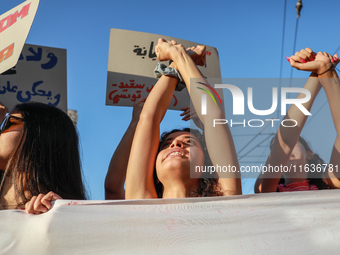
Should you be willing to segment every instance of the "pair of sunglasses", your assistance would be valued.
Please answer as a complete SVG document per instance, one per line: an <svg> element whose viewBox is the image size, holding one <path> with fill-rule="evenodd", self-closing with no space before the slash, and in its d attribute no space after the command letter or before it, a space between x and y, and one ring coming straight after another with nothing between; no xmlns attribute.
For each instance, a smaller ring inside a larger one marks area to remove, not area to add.
<svg viewBox="0 0 340 255"><path fill-rule="evenodd" d="M11 119L22 122L25 120L22 118L11 115L7 115L3 120L1 124L0 125L0 134L11 127L12 126L18 124L15 122L10 121L13 120Z"/></svg>

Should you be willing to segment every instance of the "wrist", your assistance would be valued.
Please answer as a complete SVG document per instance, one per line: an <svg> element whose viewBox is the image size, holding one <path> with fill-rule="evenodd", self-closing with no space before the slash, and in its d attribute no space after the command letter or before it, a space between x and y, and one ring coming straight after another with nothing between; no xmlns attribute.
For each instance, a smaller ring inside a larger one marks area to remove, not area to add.
<svg viewBox="0 0 340 255"><path fill-rule="evenodd" d="M325 75L327 74L328 76L328 72L331 76L331 72L328 71L331 71L334 67L335 66L331 63L325 63L321 65L322 66L318 68L316 72L319 75L317 76Z"/></svg>
<svg viewBox="0 0 340 255"><path fill-rule="evenodd" d="M177 65L172 61L170 65L168 66L177 70L178 70L177 67Z"/></svg>

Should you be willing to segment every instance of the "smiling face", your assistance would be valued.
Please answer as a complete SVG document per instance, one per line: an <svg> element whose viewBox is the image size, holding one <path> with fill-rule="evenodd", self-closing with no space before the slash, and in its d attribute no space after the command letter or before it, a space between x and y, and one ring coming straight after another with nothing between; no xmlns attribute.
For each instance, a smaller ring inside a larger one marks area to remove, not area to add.
<svg viewBox="0 0 340 255"><path fill-rule="evenodd" d="M160 151L157 156L156 163L156 167L157 175L160 181L164 184L163 180L170 179L179 179L186 180L190 179L190 166L194 167L195 165L202 166L204 165L204 154L200 143L196 136L195 136L189 132L182 131L180 132L176 132L169 135L167 137L161 146Z"/></svg>
<svg viewBox="0 0 340 255"><path fill-rule="evenodd" d="M14 117L22 118L22 116L19 112L15 111L10 114L10 116L15 116L13 117L9 117L8 122L9 122L7 126L8 128L1 133L0 138L0 170L4 170L9 160L13 154L18 145L23 133L23 121L21 120L15 119Z"/></svg>

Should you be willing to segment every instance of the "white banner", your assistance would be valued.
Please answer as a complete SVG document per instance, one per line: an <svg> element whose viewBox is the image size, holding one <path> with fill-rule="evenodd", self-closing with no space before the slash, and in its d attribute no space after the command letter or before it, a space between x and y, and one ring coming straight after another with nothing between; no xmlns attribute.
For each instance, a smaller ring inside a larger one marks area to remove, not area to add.
<svg viewBox="0 0 340 255"><path fill-rule="evenodd" d="M170 199L159 199L123 201L83 201L57 200L50 212L39 215L28 215L20 210L0 210L0 250L2 254L111 254L211 254L339 254L340 246L340 223L338 219L340 212L340 190L323 190L249 195L225 197Z"/></svg>

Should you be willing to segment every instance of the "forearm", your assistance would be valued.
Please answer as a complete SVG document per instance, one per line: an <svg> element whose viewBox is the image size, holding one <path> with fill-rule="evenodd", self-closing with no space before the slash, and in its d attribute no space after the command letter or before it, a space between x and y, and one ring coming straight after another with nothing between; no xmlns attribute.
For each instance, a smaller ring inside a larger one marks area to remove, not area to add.
<svg viewBox="0 0 340 255"><path fill-rule="evenodd" d="M309 115L305 115L294 103L289 109L284 119L285 120L291 119L294 120L290 125L287 121L286 125L290 126L291 125L295 127L288 127L280 126L278 130L278 135L279 141L283 148L286 153L290 155L291 151L296 144L300 136L302 130L306 122ZM321 88L321 85L316 75L312 73L305 84L304 89L308 90L311 96L310 100L302 105L308 112L310 112L313 104ZM300 93L297 98L298 99L304 98L307 96L303 93ZM285 150L288 149L288 151Z"/></svg>
<svg viewBox="0 0 340 255"><path fill-rule="evenodd" d="M340 81L337 73L333 68L332 71L329 71L319 76L319 80L323 87L325 91L329 104L336 132L337 133L333 147L332 152L329 163L331 165L333 165L333 168L339 167L340 163L340 110L339 112L340 106ZM340 188L340 174L336 171L330 171L330 169L327 169L326 176L328 178L327 182L334 188Z"/></svg>
<svg viewBox="0 0 340 255"><path fill-rule="evenodd" d="M159 138L159 124L153 123L148 120L141 117L137 127L131 149L127 170L125 192L125 199L140 199L157 198L157 196L153 181L153 174L155 161L157 153Z"/></svg>
<svg viewBox="0 0 340 255"><path fill-rule="evenodd" d="M329 104L334 124L337 134L338 135L340 135L340 110L339 112L340 106L340 83L338 75L335 69L334 68L329 71L321 75L319 75L319 80L321 84L325 91Z"/></svg>
<svg viewBox="0 0 340 255"><path fill-rule="evenodd" d="M141 117L149 119L155 121L159 123L161 122L168 108L170 103L173 96L173 93L178 82L178 79L174 77L162 76L158 81L151 91L148 97L149 100L146 101L143 109L141 115Z"/></svg>
<svg viewBox="0 0 340 255"><path fill-rule="evenodd" d="M309 115L305 115L296 105L292 105L283 120L294 119L290 125L287 121L285 125L290 126L297 125L294 127L286 127L280 126L276 136L269 156L265 164L268 168L269 166L276 167L287 166L290 155L300 136L302 130ZM275 192L277 190L277 186L282 176L282 172L280 171L274 172L267 171L260 173L255 184L255 193ZM305 107L309 112L321 88L321 86L316 75L311 74L304 87L306 89L310 92L311 96L310 100L301 106ZM300 93L296 99L304 98L307 95Z"/></svg>
<svg viewBox="0 0 340 255"><path fill-rule="evenodd" d="M223 119L225 118L222 104L212 88L204 78L203 76L189 56L184 51L180 51L175 54L173 59L186 84L191 99L197 114L204 125L204 131L207 148L213 165L226 166L230 165L236 168L236 172L224 173L220 178L219 183L224 195L233 195L242 194L240 174L239 171L239 165L233 139L228 125L216 125L214 128L214 119ZM206 107L207 111L205 115L201 113L202 94L206 96ZM213 97L208 96L206 91L208 91Z"/></svg>
<svg viewBox="0 0 340 255"><path fill-rule="evenodd" d="M108 170L105 180L105 199L125 199L124 183L126 178L126 174L129 157L132 143L136 128L138 122L132 120L115 151L111 159Z"/></svg>
<svg viewBox="0 0 340 255"><path fill-rule="evenodd" d="M171 101L175 87L176 87L178 80L177 78L162 76L152 90L149 95L144 105L136 130L132 145L128 166L126 182L126 199L157 198L155 187L153 181L153 176L154 166L158 148L160 129L159 125L163 118Z"/></svg>

